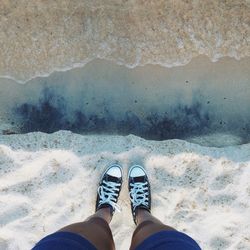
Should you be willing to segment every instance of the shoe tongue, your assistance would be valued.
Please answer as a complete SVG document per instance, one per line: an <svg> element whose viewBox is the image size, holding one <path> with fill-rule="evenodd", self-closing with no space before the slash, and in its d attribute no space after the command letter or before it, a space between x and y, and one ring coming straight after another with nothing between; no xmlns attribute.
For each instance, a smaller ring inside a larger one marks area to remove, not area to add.
<svg viewBox="0 0 250 250"><path fill-rule="evenodd" d="M145 182L145 176L140 176L138 177L133 177L134 184L136 182Z"/></svg>
<svg viewBox="0 0 250 250"><path fill-rule="evenodd" d="M117 183L118 178L107 174L106 177L106 181L116 182Z"/></svg>

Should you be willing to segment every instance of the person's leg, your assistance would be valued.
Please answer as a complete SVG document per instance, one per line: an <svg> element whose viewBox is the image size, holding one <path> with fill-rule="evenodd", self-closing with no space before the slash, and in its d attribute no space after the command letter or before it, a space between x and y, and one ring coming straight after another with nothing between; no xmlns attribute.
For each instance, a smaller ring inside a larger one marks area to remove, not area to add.
<svg viewBox="0 0 250 250"><path fill-rule="evenodd" d="M111 250L115 249L112 233L110 229L109 224L112 218L114 211L120 207L117 204L118 199L122 184L122 170L120 166L116 164L114 164L107 169L102 176L98 187L95 214L91 216L82 222L69 225L61 229L55 233L45 237L37 243L33 249L36 250L47 250L54 249L52 250L73 249L92 249L96 248L99 250Z"/></svg>
<svg viewBox="0 0 250 250"><path fill-rule="evenodd" d="M122 171L119 165L114 164L109 167L104 173L99 184L96 206L96 213L83 222L73 224L65 227L59 230L61 232L70 232L78 234L89 240L97 249L107 250L115 249L114 241L112 235L112 233L108 224L110 223L113 213L118 206L116 205L121 188L122 180Z"/></svg>
<svg viewBox="0 0 250 250"><path fill-rule="evenodd" d="M132 250L134 249L147 238L152 235L158 232L163 231L175 231L175 229L162 223L162 222L153 216L152 216L150 212L145 209L140 209L139 207L136 212L136 222L137 226L133 234L130 249Z"/></svg>
<svg viewBox="0 0 250 250"><path fill-rule="evenodd" d="M98 209L96 213L87 219L85 221L69 225L59 230L58 232L69 232L81 235L83 237L89 241L98 249L108 250L115 249L114 241L112 235L109 225L110 222L112 217L110 207Z"/></svg>
<svg viewBox="0 0 250 250"><path fill-rule="evenodd" d="M173 228L164 224L159 220L151 215L151 193L149 181L148 177L144 168L138 165L135 165L130 168L128 176L129 183L128 187L130 196L131 206L132 213L134 221L137 226L132 237L132 240L130 249L132 250L136 249L140 250L145 249L165 249L188 250L202 250L199 246L192 238L187 235L183 233L179 232Z"/></svg>

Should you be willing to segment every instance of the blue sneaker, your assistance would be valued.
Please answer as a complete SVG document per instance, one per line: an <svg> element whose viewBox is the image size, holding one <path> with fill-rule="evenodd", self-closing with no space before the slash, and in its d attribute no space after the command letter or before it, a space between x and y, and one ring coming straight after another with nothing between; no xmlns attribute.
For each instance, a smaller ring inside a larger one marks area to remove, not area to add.
<svg viewBox="0 0 250 250"><path fill-rule="evenodd" d="M138 208L145 209L150 212L151 210L151 193L149 181L145 170L142 166L136 165L135 165L130 168L128 175L128 187L130 196L131 206L132 213L135 224L136 224L136 212Z"/></svg>
<svg viewBox="0 0 250 250"><path fill-rule="evenodd" d="M114 164L112 165L106 169L101 178L98 189L97 194L96 207L96 211L102 208L106 207L110 207L111 209L111 214L112 216L115 210L116 210L120 211L120 207L117 203L119 195L121 190L122 182L122 169L118 164Z"/></svg>

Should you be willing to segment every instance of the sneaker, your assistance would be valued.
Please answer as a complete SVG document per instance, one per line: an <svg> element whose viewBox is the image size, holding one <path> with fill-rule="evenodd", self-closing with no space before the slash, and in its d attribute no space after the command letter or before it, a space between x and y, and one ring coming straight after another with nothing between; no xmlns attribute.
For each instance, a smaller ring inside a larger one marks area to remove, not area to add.
<svg viewBox="0 0 250 250"><path fill-rule="evenodd" d="M98 186L96 205L96 211L102 208L106 207L110 207L111 208L111 212L112 216L115 210L116 210L120 211L120 207L117 203L122 184L122 169L118 164L114 164L109 167L106 170L103 174L99 183L99 188Z"/></svg>
<svg viewBox="0 0 250 250"><path fill-rule="evenodd" d="M136 212L138 208L145 209L150 212L151 208L151 194L149 181L146 173L143 167L142 167L138 165L135 165L130 168L128 175L128 187L130 196L131 206L132 213L135 224L136 224Z"/></svg>

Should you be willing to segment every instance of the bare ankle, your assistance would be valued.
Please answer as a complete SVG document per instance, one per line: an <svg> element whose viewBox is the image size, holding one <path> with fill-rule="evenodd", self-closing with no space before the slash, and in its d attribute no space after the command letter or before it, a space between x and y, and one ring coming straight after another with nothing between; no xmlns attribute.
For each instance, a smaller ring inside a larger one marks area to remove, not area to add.
<svg viewBox="0 0 250 250"><path fill-rule="evenodd" d="M149 220L150 216L151 218L152 216L148 210L142 208L138 208L136 211L136 219L137 225L138 225L143 222L147 220Z"/></svg>
<svg viewBox="0 0 250 250"><path fill-rule="evenodd" d="M94 215L95 216L99 217L103 219L108 223L110 223L111 219L112 219L112 215L111 208L109 207L106 207L98 209Z"/></svg>

